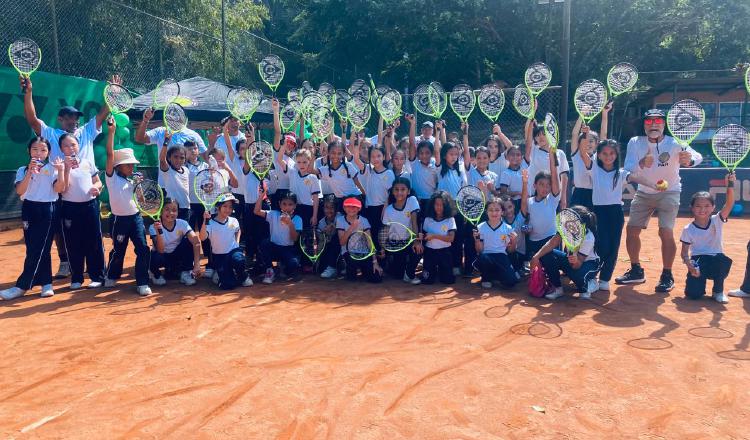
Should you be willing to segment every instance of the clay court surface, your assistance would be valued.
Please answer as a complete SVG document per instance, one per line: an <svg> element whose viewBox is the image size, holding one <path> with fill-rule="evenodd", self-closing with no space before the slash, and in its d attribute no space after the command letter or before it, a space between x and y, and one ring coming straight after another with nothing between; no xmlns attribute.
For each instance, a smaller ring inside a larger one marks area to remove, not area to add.
<svg viewBox="0 0 750 440"><path fill-rule="evenodd" d="M684 266L676 266L677 287L669 296L652 293L661 267L657 239L643 241L647 284L596 293L590 302L568 298L555 302L528 297L521 286L514 291L492 290L487 297L474 281L461 280L453 287L408 286L392 280L379 286L306 278L295 285L280 283L224 293L205 281L189 289L174 282L144 300L135 295L131 270L115 290L69 292L68 281L56 283L57 296L42 300L36 292L16 301L0 302L1 365L0 386L0 435L4 438L98 438L409 439L651 438L690 439L749 438L750 402L750 301L732 298L726 307L708 299L696 302L682 299ZM732 220L726 229L725 251L736 262L726 288L737 288L743 275L750 220ZM9 287L20 271L24 253L20 229L0 233L1 288ZM615 274L621 274L627 264L624 252ZM677 231L689 220L680 218Z"/></svg>

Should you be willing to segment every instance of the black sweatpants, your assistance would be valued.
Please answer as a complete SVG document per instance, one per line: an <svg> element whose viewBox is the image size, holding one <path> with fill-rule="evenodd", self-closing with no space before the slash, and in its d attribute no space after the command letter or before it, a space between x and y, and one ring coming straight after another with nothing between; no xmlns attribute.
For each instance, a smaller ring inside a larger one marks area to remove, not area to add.
<svg viewBox="0 0 750 440"><path fill-rule="evenodd" d="M16 283L16 287L27 291L36 285L52 284L51 250L57 218L56 213L56 202L39 202L24 200L22 206L21 215L23 223L23 230L26 253L23 270Z"/></svg>
<svg viewBox="0 0 750 440"><path fill-rule="evenodd" d="M98 199L93 199L87 202L75 202L63 201L61 213L62 230L63 238L69 259L71 270L71 283L84 283L84 264L91 281L102 282L104 274L104 253L100 217L99 203Z"/></svg>
<svg viewBox="0 0 750 440"><path fill-rule="evenodd" d="M597 234L596 238L597 248L597 253L600 257L601 267L599 278L602 281L610 281L616 265L618 256L624 223L624 216L622 205L617 204L613 205L595 205L593 211L597 218Z"/></svg>
<svg viewBox="0 0 750 440"><path fill-rule="evenodd" d="M685 295L690 299L699 299L705 295L706 281L709 279L714 281L712 293L721 293L724 289L724 281L728 275L732 265L732 260L724 254L720 253L715 255L694 255L691 259L699 265L700 277L694 277L688 272L686 280Z"/></svg>
<svg viewBox="0 0 750 440"><path fill-rule="evenodd" d="M450 248L448 247L437 249L431 248L424 246L424 257L422 277L422 282L426 284L432 284L438 279L440 283L447 284L451 284L455 283L455 277L452 271L452 260Z"/></svg>

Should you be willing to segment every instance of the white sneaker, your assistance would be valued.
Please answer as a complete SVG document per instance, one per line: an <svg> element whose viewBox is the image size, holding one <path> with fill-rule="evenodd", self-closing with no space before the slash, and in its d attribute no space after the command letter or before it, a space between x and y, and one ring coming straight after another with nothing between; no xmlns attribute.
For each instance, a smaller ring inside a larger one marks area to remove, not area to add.
<svg viewBox="0 0 750 440"><path fill-rule="evenodd" d="M562 287L558 287L553 292L546 295L545 296L546 299L553 300L557 299L565 295Z"/></svg>
<svg viewBox="0 0 750 440"><path fill-rule="evenodd" d="M599 281L598 290L609 291L610 289L609 282L607 281Z"/></svg>
<svg viewBox="0 0 750 440"><path fill-rule="evenodd" d="M405 274L404 273L403 282L415 285L421 284L421 280L418 277L412 278L409 277Z"/></svg>
<svg viewBox="0 0 750 440"><path fill-rule="evenodd" d="M489 289L493 286L491 282L482 282L481 285L482 288Z"/></svg>
<svg viewBox="0 0 750 440"><path fill-rule="evenodd" d="M716 301L722 304L725 304L729 302L727 296L724 292L717 292L712 294L712 298Z"/></svg>
<svg viewBox="0 0 750 440"><path fill-rule="evenodd" d="M103 283L98 281L91 281L87 286L88 289L93 289L102 287Z"/></svg>
<svg viewBox="0 0 750 440"><path fill-rule="evenodd" d="M51 284L47 284L42 287L41 297L45 298L54 296L54 292L53 288Z"/></svg>
<svg viewBox="0 0 750 440"><path fill-rule="evenodd" d="M262 283L267 284L272 284L275 279L275 274L273 268L268 268L270 269L267 269L264 277L262 281Z"/></svg>
<svg viewBox="0 0 750 440"><path fill-rule="evenodd" d="M203 278L212 279L215 273L214 269L206 267L203 273Z"/></svg>
<svg viewBox="0 0 750 440"><path fill-rule="evenodd" d="M591 299L592 294L598 291L599 289L599 285L598 281L594 278L593 278L589 280L587 284L587 288L585 292L580 293L579 298L582 299L587 299L585 300Z"/></svg>
<svg viewBox="0 0 750 440"><path fill-rule="evenodd" d="M163 276L155 277L151 276L151 280L154 285L158 286L162 286L166 285L166 281Z"/></svg>
<svg viewBox="0 0 750 440"><path fill-rule="evenodd" d="M212 282L217 285L219 284L219 277L218 273L214 271L214 272L211 277Z"/></svg>
<svg viewBox="0 0 750 440"><path fill-rule="evenodd" d="M0 297L4 300L11 300L20 297L24 295L26 291L14 286L10 288L0 291Z"/></svg>
<svg viewBox="0 0 750 440"><path fill-rule="evenodd" d="M453 275L456 276L461 276L461 269L458 267L454 267L453 270Z"/></svg>
<svg viewBox="0 0 750 440"><path fill-rule="evenodd" d="M333 267L329 266L321 273L320 277L326 279L330 279L336 276L336 269Z"/></svg>
<svg viewBox="0 0 750 440"><path fill-rule="evenodd" d="M104 287L108 288L115 287L117 283L117 281L112 279L106 278L105 277L104 283Z"/></svg>
<svg viewBox="0 0 750 440"><path fill-rule="evenodd" d="M149 286L147 285L140 285L142 286L137 286L137 291L139 295L144 297L152 294L152 292Z"/></svg>
<svg viewBox="0 0 750 440"><path fill-rule="evenodd" d="M65 278L71 275L70 266L69 262L60 262L60 265L58 271L55 275L54 277L57 278Z"/></svg>
<svg viewBox="0 0 750 440"><path fill-rule="evenodd" d="M745 292L740 289L735 289L737 290L733 290L729 291L728 295L733 297L746 298L750 297L750 293Z"/></svg>
<svg viewBox="0 0 750 440"><path fill-rule="evenodd" d="M70 285L70 289L73 290L77 290L82 288L82 283L75 282L77 283L71 283Z"/></svg>
<svg viewBox="0 0 750 440"><path fill-rule="evenodd" d="M249 287L253 285L253 281L252 280L249 276L243 281L242 286L245 287Z"/></svg>
<svg viewBox="0 0 750 440"><path fill-rule="evenodd" d="M190 271L183 271L182 273L181 271L180 282L185 285L188 286L195 285L196 281L193 277Z"/></svg>

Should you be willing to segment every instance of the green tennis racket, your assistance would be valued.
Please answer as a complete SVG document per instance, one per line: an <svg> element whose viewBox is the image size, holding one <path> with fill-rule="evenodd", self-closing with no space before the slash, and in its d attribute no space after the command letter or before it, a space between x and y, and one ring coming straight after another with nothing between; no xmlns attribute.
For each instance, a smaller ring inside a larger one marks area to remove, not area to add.
<svg viewBox="0 0 750 440"><path fill-rule="evenodd" d="M262 181L270 170L273 162L273 148L271 144L263 140L256 140L250 144L246 151L246 160L254 174Z"/></svg>
<svg viewBox="0 0 750 440"><path fill-rule="evenodd" d="M173 79L169 78L160 81L154 90L152 96L152 108L155 110L159 110L164 109L167 105L179 97L180 89L179 83Z"/></svg>
<svg viewBox="0 0 750 440"><path fill-rule="evenodd" d="M524 82L534 98L535 98L550 85L552 75L552 71L545 63L537 62L528 67L524 76Z"/></svg>
<svg viewBox="0 0 750 440"><path fill-rule="evenodd" d="M480 110L494 124L503 110L505 105L505 94L501 88L494 84L487 84L482 87L477 98L477 103Z"/></svg>
<svg viewBox="0 0 750 440"><path fill-rule="evenodd" d="M345 248L350 257L354 260L359 260L357 261L365 260L373 256L376 250L373 242L369 234L363 231L356 231L350 235Z"/></svg>
<svg viewBox="0 0 750 440"><path fill-rule="evenodd" d="M383 224L379 232L378 240L383 249L389 252L398 252L407 248L416 240L420 240L420 236L403 224L396 222L388 222Z"/></svg>
<svg viewBox="0 0 750 440"><path fill-rule="evenodd" d="M486 201L484 192L478 187L470 185L466 185L459 190L456 196L456 204L459 212L466 220L474 226L476 226L480 220L485 210Z"/></svg>
<svg viewBox="0 0 750 440"><path fill-rule="evenodd" d="M674 103L667 114L667 127L674 138L681 146L684 151L690 144L701 132L705 123L705 113L701 105L694 100L686 99Z"/></svg>
<svg viewBox="0 0 750 440"><path fill-rule="evenodd" d="M400 117L402 100L401 94L396 89L391 89L379 96L378 103L378 111L388 125Z"/></svg>
<svg viewBox="0 0 750 440"><path fill-rule="evenodd" d="M750 146L750 136L747 130L743 126L735 124L730 124L722 127L717 130L712 139L712 150L715 156L725 167L728 171L733 172L742 161L747 157Z"/></svg>
<svg viewBox="0 0 750 440"><path fill-rule="evenodd" d="M187 126L188 120L183 107L175 102L171 102L163 109L163 123L168 133L173 134L182 131Z"/></svg>
<svg viewBox="0 0 750 440"><path fill-rule="evenodd" d="M524 84L520 84L515 87L513 99L512 103L514 108L519 114L527 119L533 119L535 112L535 100L529 89Z"/></svg>
<svg viewBox="0 0 750 440"><path fill-rule="evenodd" d="M301 232L299 240L299 246L303 253L311 262L315 263L324 252L328 236L314 227L308 225Z"/></svg>
<svg viewBox="0 0 750 440"><path fill-rule="evenodd" d="M428 97L433 113L431 116L435 117L436 119L440 119L447 108L448 102L448 96L442 85L438 82L431 82L428 87Z"/></svg>
<svg viewBox="0 0 750 440"><path fill-rule="evenodd" d="M363 96L354 96L347 104L347 112L349 121L352 125L352 130L358 131L365 127L371 116L371 108L369 102L365 100Z"/></svg>
<svg viewBox="0 0 750 440"><path fill-rule="evenodd" d="M277 56L272 54L266 56L259 62L258 67L259 73L262 80L271 90L274 96L277 88L283 79L285 72L285 67L283 61Z"/></svg>
<svg viewBox="0 0 750 440"><path fill-rule="evenodd" d="M579 85L575 92L574 97L575 107L579 115L587 125L601 113L607 103L607 91L604 85L600 81L593 79L585 81Z"/></svg>
<svg viewBox="0 0 750 440"><path fill-rule="evenodd" d="M617 64L610 69L607 76L607 83L611 100L622 94L631 91L637 82L639 77L639 73L636 67L632 64L623 62Z"/></svg>
<svg viewBox="0 0 750 440"><path fill-rule="evenodd" d="M554 154L556 152L559 142L559 131L557 122L555 117L551 113L547 113L544 120L543 125L543 129L545 137L549 145L550 154Z"/></svg>
<svg viewBox="0 0 750 440"><path fill-rule="evenodd" d="M21 38L10 44L8 48L8 54L11 64L20 75L25 78L22 90L24 94L27 87L26 79L30 78L31 74L37 70L41 62L41 51L36 42L28 38Z"/></svg>
<svg viewBox="0 0 750 440"><path fill-rule="evenodd" d="M453 88L449 96L450 105L453 111L462 122L466 122L476 106L476 97L471 87L466 84L459 84Z"/></svg>
<svg viewBox="0 0 750 440"><path fill-rule="evenodd" d="M335 110L341 120L348 120L347 104L351 97L351 96L347 90L337 89L333 98L334 106Z"/></svg>
<svg viewBox="0 0 750 440"><path fill-rule="evenodd" d="M133 198L136 205L141 213L147 215L155 221L158 221L164 204L164 194L162 189L155 180L143 179L135 185L133 192Z"/></svg>
<svg viewBox="0 0 750 440"><path fill-rule="evenodd" d="M579 215L572 209L566 208L559 213L556 218L556 229L562 240L563 244L563 249L570 254L577 252L584 240L586 233L586 229L584 224L581 220Z"/></svg>
<svg viewBox="0 0 750 440"><path fill-rule="evenodd" d="M371 93L371 89L367 85L364 80L360 79L356 79L351 85L348 90L349 95L353 98L358 97L362 98L369 104Z"/></svg>
<svg viewBox="0 0 750 440"><path fill-rule="evenodd" d="M412 96L414 108L420 113L426 116L432 117L435 112L430 101L429 94L429 86L425 84L420 84L415 90Z"/></svg>
<svg viewBox="0 0 750 440"><path fill-rule="evenodd" d="M133 101L132 97L127 89L121 85L112 83L107 83L103 93L105 102L112 114L117 114L126 112L131 109L133 105Z"/></svg>
<svg viewBox="0 0 750 440"><path fill-rule="evenodd" d="M297 122L298 114L299 103L295 101L290 101L285 105L281 111L280 118L280 124L283 131L289 131L296 122Z"/></svg>
<svg viewBox="0 0 750 440"><path fill-rule="evenodd" d="M193 186L193 190L196 197L205 208L206 211L210 211L216 204L220 196L225 193L230 192L223 174L217 170L208 168L199 172L195 177Z"/></svg>

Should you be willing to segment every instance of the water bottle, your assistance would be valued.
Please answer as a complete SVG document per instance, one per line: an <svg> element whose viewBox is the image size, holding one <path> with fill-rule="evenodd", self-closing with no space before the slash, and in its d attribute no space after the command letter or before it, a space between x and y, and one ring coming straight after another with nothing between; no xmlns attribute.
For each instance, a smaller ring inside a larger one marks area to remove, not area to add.
<svg viewBox="0 0 750 440"><path fill-rule="evenodd" d="M695 270L695 277L698 278L701 276L700 273L700 268L697 260L692 260L692 264Z"/></svg>

